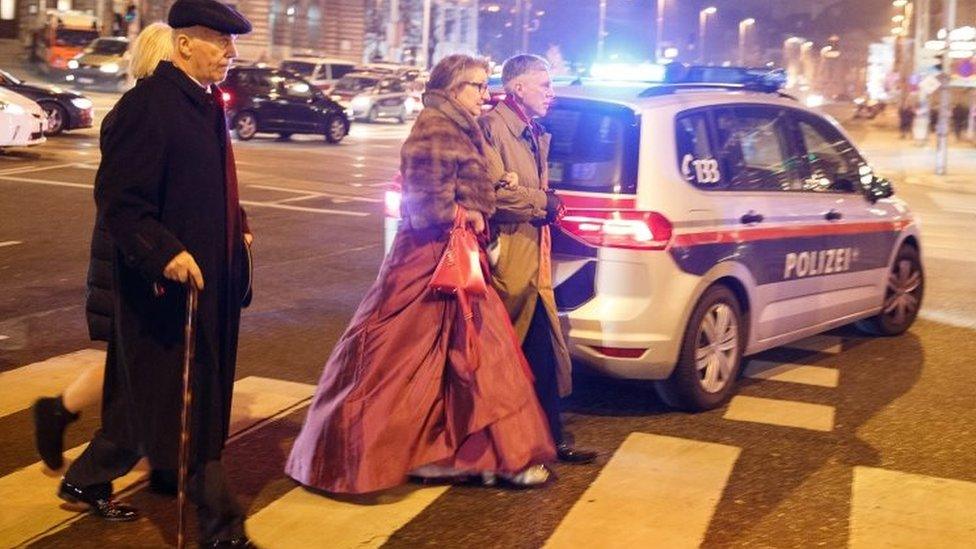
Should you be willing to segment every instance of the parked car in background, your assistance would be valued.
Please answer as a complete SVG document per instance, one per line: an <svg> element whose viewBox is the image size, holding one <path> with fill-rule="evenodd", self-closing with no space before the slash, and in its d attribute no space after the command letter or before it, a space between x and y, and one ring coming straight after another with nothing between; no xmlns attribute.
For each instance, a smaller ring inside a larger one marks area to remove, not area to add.
<svg viewBox="0 0 976 549"><path fill-rule="evenodd" d="M57 135L65 131L92 127L94 115L93 102L82 94L53 85L28 83L3 70L0 70L0 87L17 93L37 103L46 115L47 120L45 135L50 136Z"/></svg>
<svg viewBox="0 0 976 549"><path fill-rule="evenodd" d="M68 72L65 77L66 81L80 87L106 87L116 90L123 90L128 86L129 42L127 38L121 37L103 37L95 40L86 46L84 50L67 63Z"/></svg>
<svg viewBox="0 0 976 549"><path fill-rule="evenodd" d="M45 113L37 103L24 96L5 88L0 87L0 147L23 146L30 146L42 143L46 140L44 133L47 123Z"/></svg>
<svg viewBox="0 0 976 549"><path fill-rule="evenodd" d="M364 120L375 122L382 118L393 118L403 123L419 111L421 104L417 96L400 77L387 72L357 72L348 74L338 81L332 92L331 97L350 108L352 112L351 117L356 120Z"/></svg>
<svg viewBox="0 0 976 549"><path fill-rule="evenodd" d="M59 73L67 69L68 61L81 52L84 47L100 35L99 30L100 21L96 16L78 11L64 11L51 9L45 12L44 17L40 19L40 26L32 33L31 58L38 63L38 68L44 73Z"/></svg>
<svg viewBox="0 0 976 549"><path fill-rule="evenodd" d="M338 80L355 69L355 63L349 61L313 56L297 55L283 61L280 65L280 69L290 71L304 78L321 90L329 92Z"/></svg>
<svg viewBox="0 0 976 549"><path fill-rule="evenodd" d="M251 67L235 67L230 70L227 78L221 86L228 119L238 139L249 140L259 133L278 133L283 139L295 134L322 134L329 143L338 143L349 133L350 119L344 108L321 92L308 81L284 70L255 66Z"/></svg>

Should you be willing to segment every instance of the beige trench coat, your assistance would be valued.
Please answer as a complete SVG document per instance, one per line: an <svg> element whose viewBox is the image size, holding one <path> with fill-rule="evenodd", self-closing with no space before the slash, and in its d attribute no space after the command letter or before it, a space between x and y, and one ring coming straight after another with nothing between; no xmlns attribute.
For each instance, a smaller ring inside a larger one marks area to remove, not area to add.
<svg viewBox="0 0 976 549"><path fill-rule="evenodd" d="M499 234L499 260L492 272L495 287L508 310L521 343L526 337L538 299L542 300L550 323L560 396L567 396L571 391L571 362L567 346L560 327L552 284L549 226L535 227L530 222L545 219L546 194L548 171L547 162L551 135L543 134L536 143L529 126L503 101L479 120L489 145L500 155L505 171L518 173L519 185L515 188L499 188L497 195L497 210L490 222ZM533 152L533 147L539 151L538 158Z"/></svg>

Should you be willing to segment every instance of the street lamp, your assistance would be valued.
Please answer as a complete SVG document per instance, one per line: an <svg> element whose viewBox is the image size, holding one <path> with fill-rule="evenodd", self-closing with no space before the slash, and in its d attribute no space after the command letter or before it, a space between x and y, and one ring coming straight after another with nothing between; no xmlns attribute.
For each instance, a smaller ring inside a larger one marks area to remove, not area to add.
<svg viewBox="0 0 976 549"><path fill-rule="evenodd" d="M657 0L656 21L656 57L659 60L665 57L664 51L665 51L663 36L664 30L665 11L668 0Z"/></svg>
<svg viewBox="0 0 976 549"><path fill-rule="evenodd" d="M743 67L746 63L746 48L747 44L746 35L750 27L755 28L756 19L752 18L748 18L740 21L739 24L739 65Z"/></svg>
<svg viewBox="0 0 976 549"><path fill-rule="evenodd" d="M597 60L600 61L603 59L606 32L605 31L605 24L607 4L607 0L600 0L599 3L598 37L597 48Z"/></svg>
<svg viewBox="0 0 976 549"><path fill-rule="evenodd" d="M700 10L699 15L699 58L701 63L704 63L706 59L705 54L705 43L708 17L717 13L717 7L711 6Z"/></svg>

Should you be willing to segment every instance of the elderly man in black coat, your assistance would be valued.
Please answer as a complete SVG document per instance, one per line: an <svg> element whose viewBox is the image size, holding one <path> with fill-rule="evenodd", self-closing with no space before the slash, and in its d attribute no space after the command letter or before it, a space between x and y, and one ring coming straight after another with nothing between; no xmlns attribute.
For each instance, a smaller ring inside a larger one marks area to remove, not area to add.
<svg viewBox="0 0 976 549"><path fill-rule="evenodd" d="M111 499L112 480L128 472L142 456L158 468L176 469L178 457L186 285L194 284L200 291L193 380L189 493L197 507L202 545L216 547L249 545L243 529L244 514L227 486L220 458L228 434L241 306L248 292L247 249L251 238L238 200L236 175L218 83L222 81L236 52L234 36L251 31L250 23L236 11L215 0L178 0L171 9L168 21L174 29L174 58L123 96L101 125L102 161L96 176L95 195L98 215L108 231L113 247L114 334L108 346L101 430L66 473L58 493L63 499L90 504L94 514L113 521L134 520L138 511Z"/></svg>

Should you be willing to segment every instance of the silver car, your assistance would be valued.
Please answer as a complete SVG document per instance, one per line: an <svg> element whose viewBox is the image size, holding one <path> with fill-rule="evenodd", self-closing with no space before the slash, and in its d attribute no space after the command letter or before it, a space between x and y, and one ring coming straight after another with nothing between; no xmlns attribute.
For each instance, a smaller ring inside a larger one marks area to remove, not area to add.
<svg viewBox="0 0 976 549"><path fill-rule="evenodd" d="M403 79L388 73L357 72L348 74L339 80L332 91L332 98L350 109L354 119L375 122L382 118L393 118L402 123L416 114L421 106L419 99Z"/></svg>

